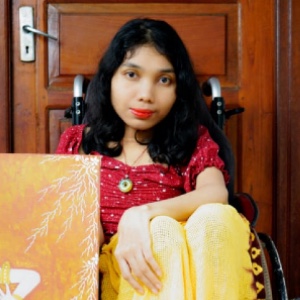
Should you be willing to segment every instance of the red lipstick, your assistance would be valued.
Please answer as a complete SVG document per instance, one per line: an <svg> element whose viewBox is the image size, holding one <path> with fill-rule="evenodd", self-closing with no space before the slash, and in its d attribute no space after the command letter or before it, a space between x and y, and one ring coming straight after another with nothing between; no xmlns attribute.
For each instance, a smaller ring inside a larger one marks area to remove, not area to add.
<svg viewBox="0 0 300 300"><path fill-rule="evenodd" d="M143 119L147 119L151 117L153 113L153 111L148 109L143 109L131 108L130 110L132 114L138 118Z"/></svg>

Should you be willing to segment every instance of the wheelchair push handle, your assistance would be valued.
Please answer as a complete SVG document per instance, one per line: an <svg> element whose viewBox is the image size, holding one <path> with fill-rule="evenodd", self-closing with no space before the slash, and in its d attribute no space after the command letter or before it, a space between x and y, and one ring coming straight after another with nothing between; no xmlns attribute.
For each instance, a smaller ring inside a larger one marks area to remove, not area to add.
<svg viewBox="0 0 300 300"><path fill-rule="evenodd" d="M83 118L85 111L85 107L83 97L83 92L84 76L80 75L77 75L74 80L73 91L72 111L72 123L73 125L77 125L82 124Z"/></svg>
<svg viewBox="0 0 300 300"><path fill-rule="evenodd" d="M225 120L230 118L233 115L238 114L244 112L244 108L240 107L228 110L225 109L225 103L224 99L221 94L221 88L219 79L215 77L210 77L207 81L203 83L202 88L203 94L206 96L211 96L212 98L212 102L210 108L210 112L214 120L221 129L223 129L225 124Z"/></svg>
<svg viewBox="0 0 300 300"><path fill-rule="evenodd" d="M86 109L85 95L88 87L89 81L87 78L82 75L78 75L74 78L73 89L73 95L72 104L70 108L65 112L65 116L67 117L71 117L72 119L72 125L78 125L83 123L84 116Z"/></svg>
<svg viewBox="0 0 300 300"><path fill-rule="evenodd" d="M204 95L208 96L212 96L212 102L210 108L210 112L214 120L222 130L225 124L225 103L223 98L221 95L221 88L219 80L215 77L210 77L207 81L203 83L202 88Z"/></svg>

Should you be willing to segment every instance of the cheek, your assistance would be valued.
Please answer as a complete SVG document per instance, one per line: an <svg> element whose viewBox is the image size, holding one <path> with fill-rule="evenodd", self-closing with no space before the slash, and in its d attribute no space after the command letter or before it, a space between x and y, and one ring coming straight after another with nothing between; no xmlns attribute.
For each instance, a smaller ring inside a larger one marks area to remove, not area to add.
<svg viewBox="0 0 300 300"><path fill-rule="evenodd" d="M111 85L111 102L114 108L118 107L122 101L124 97L124 93L120 92L124 90L120 83L117 79L113 79Z"/></svg>
<svg viewBox="0 0 300 300"><path fill-rule="evenodd" d="M175 103L176 99L176 95L175 91L173 92L171 91L167 93L162 97L163 101L162 105L164 109L164 110L169 111L170 111L173 106Z"/></svg>
<svg viewBox="0 0 300 300"><path fill-rule="evenodd" d="M134 93L133 87L123 80L118 77L116 77L116 78L112 80L111 87L111 100L115 102L122 102L126 101L131 98L133 93Z"/></svg>

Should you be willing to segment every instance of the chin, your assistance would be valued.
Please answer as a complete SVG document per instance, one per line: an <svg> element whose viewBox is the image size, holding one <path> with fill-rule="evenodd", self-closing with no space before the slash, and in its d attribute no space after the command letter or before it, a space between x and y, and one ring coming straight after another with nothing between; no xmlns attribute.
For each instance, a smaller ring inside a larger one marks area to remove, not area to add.
<svg viewBox="0 0 300 300"><path fill-rule="evenodd" d="M156 124L157 123L153 123L145 122L144 120L142 121L134 122L132 125L132 127L129 123L130 128L131 127L135 130L141 131L145 131L152 130L152 129Z"/></svg>

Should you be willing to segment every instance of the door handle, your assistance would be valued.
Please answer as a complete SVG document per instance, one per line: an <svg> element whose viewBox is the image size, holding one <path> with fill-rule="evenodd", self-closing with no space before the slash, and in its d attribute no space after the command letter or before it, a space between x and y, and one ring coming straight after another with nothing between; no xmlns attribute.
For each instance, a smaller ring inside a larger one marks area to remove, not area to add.
<svg viewBox="0 0 300 300"><path fill-rule="evenodd" d="M57 40L57 38L47 33L43 32L28 25L24 25L23 28L26 32L31 32L35 34L41 35L46 37L49 38L56 40Z"/></svg>
<svg viewBox="0 0 300 300"><path fill-rule="evenodd" d="M33 7L29 6L23 6L19 8L19 20L20 26L19 24L20 32L20 57L21 61L28 62L35 61L35 51L34 34L42 35L43 36L57 41L57 38L49 34L34 28L33 21Z"/></svg>

